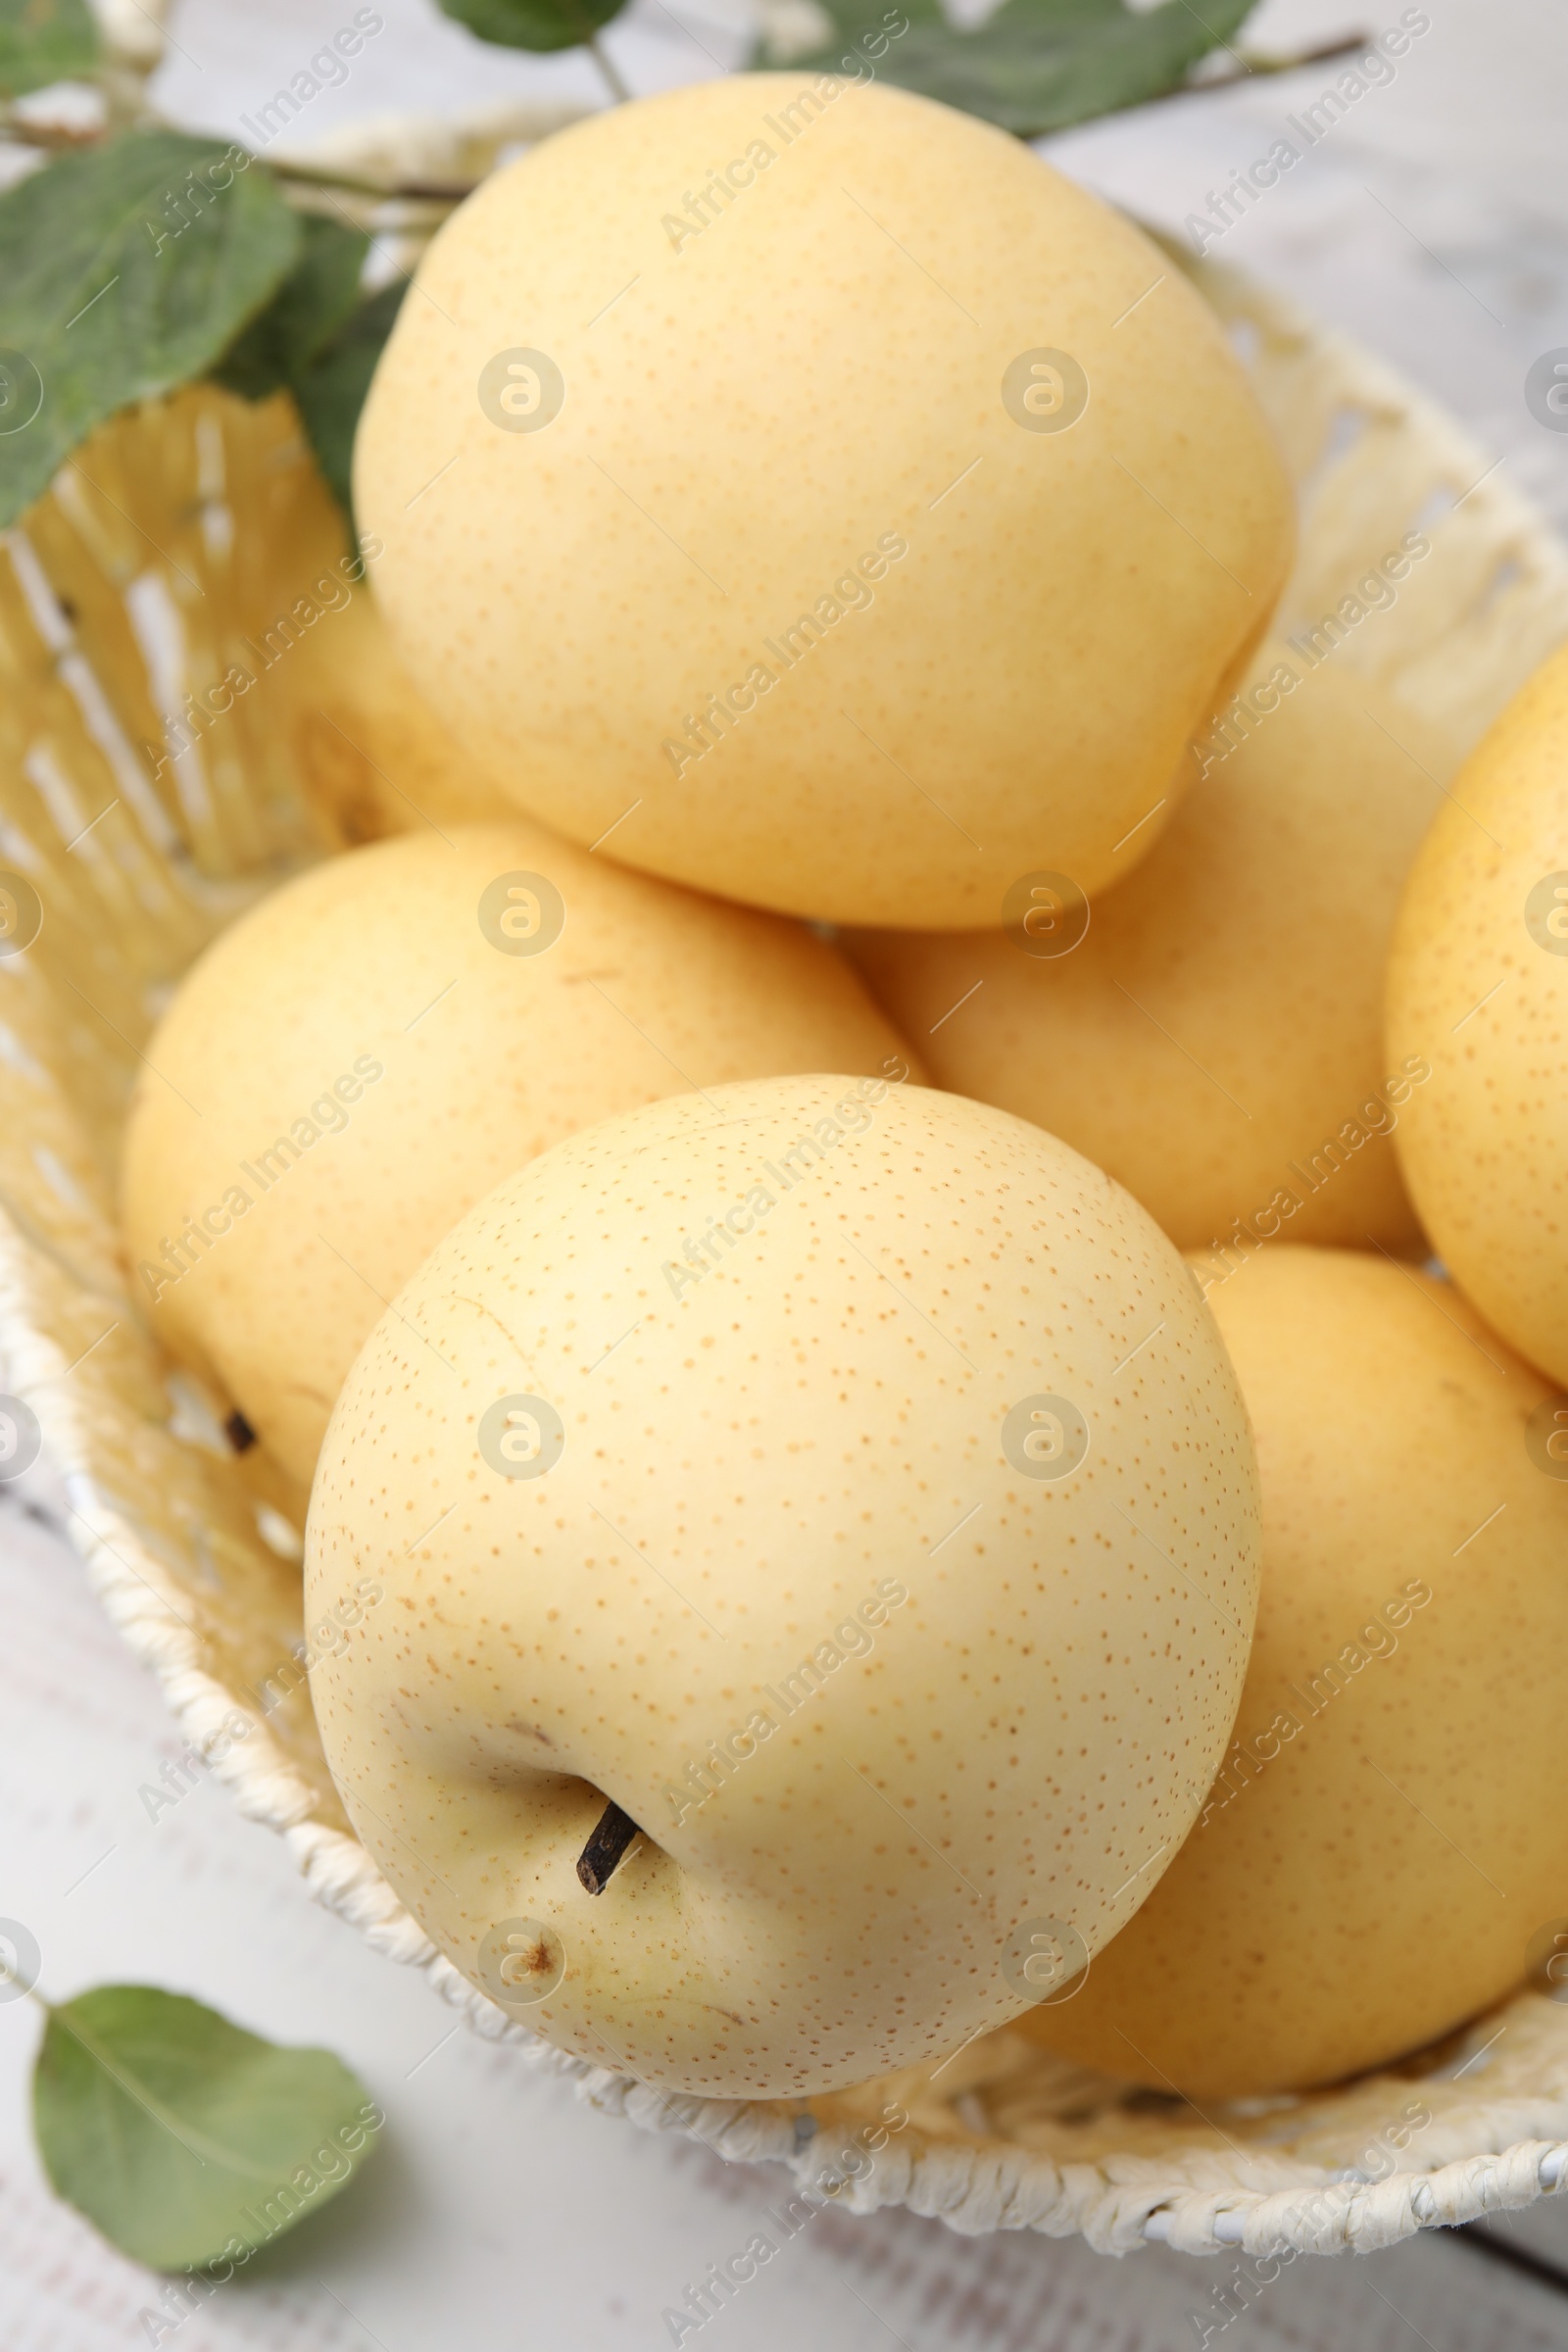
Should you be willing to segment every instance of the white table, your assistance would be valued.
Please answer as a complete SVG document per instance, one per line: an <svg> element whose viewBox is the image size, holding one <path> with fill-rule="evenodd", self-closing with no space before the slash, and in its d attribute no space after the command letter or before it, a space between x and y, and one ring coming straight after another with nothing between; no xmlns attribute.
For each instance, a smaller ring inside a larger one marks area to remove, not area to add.
<svg viewBox="0 0 1568 2352"><path fill-rule="evenodd" d="M235 1816L218 1786L203 1782L153 1822L138 1792L179 1749L156 1693L100 1617L70 1548L0 1489L0 1600L10 1661L0 1749L4 1858L0 1910L27 1921L43 1947L46 1991L136 1979L191 1991L274 2038L327 2043L359 2068L390 2117L385 2147L342 2202L266 2253L176 2331L179 2352L238 2352L241 2347L610 2352L670 2343L662 2314L694 2277L743 2244L783 2177L723 2167L700 2148L642 2136L467 2036L425 1989L307 1901L274 1839ZM1568 17L1553 0L1429 0L1433 23L1390 88L1374 91L1215 251L1296 293L1440 394L1513 469L1514 478L1568 527L1568 437L1546 433L1526 412L1521 384L1531 360L1568 338L1568 153L1561 134ZM1200 2341L1192 2317L1230 2263L1197 2264L1154 2248L1120 2266L1032 2237L967 2241L902 2214L861 2221L825 2211L703 2333L704 2352L775 2352L806 2339L818 2352L902 2343L911 2352L1172 2352ZM1568 2344L1568 2301L1450 2241L1426 2238L1370 2260L1296 2265L1215 2344L1376 2352L1527 2352ZM29 2136L25 2096L39 2020L31 2003L0 2004L0 2343L7 2352L112 2352L149 2340L138 2317L161 2283L112 2252L45 2188ZM1054 161L1152 220L1172 228L1323 84L1324 71L1163 105L1054 141ZM482 50L418 0L377 0L387 21L343 88L312 102L311 135L367 113L468 107L513 90L594 96L593 72L576 56L538 61ZM233 131L353 11L304 0L185 0L158 94L182 121ZM641 90L695 76L740 54L725 0L676 0L688 36L657 0L640 0L608 38L623 74ZM1390 0L1352 18L1298 0L1268 0L1251 35L1257 46L1315 45L1345 26L1394 21ZM1499 2232L1568 2268L1568 2212L1552 2203Z"/></svg>

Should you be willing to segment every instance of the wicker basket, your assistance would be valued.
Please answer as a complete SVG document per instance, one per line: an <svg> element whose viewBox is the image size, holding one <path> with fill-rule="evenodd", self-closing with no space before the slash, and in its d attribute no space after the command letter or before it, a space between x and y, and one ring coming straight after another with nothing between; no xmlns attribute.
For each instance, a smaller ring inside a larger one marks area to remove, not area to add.
<svg viewBox="0 0 1568 2352"><path fill-rule="evenodd" d="M0 1385L27 1403L43 1430L43 1462L104 1604L242 1809L285 1837L311 1889L390 1957L422 1969L480 2034L513 2041L643 2128L695 2132L729 2159L783 2160L807 2190L860 2211L900 2203L970 2232L1026 2227L1120 2252L1155 2236L1190 2252L1362 2249L1544 2194L1568 2165L1568 2007L1529 1990L1436 2050L1338 2090L1198 2111L1065 2068L1005 2030L973 2042L948 2064L806 2104L674 2099L555 2052L466 1985L405 1911L350 1833L326 1772L304 1686L267 1711L255 1693L302 1649L297 1501L255 1450L237 1456L221 1429L226 1405L164 1363L124 1287L112 1209L118 1127L143 1044L172 984L217 927L301 863L352 842L464 810L440 783L439 740L390 660L368 596L340 592L342 533L281 400L256 410L198 388L102 429L7 542L0 567L0 863L37 893L43 926L25 952L0 955ZM1302 489L1303 548L1281 613L1287 629L1313 622L1416 522L1433 542L1394 608L1371 613L1335 654L1468 746L1568 626L1568 556L1446 416L1347 342L1229 275L1205 270L1199 279L1230 323ZM256 683L221 715L191 717L187 707L237 663ZM895 2129L866 2128L895 2102Z"/></svg>

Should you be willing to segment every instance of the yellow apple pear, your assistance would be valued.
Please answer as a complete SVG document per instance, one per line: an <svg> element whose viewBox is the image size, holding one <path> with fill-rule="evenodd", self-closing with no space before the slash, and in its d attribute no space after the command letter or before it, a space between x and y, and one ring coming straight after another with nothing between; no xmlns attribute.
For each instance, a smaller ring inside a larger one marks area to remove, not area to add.
<svg viewBox="0 0 1568 2352"><path fill-rule="evenodd" d="M1182 1249L1249 1250L1258 1234L1410 1251L1420 1236L1390 1139L1427 1064L1385 1056L1381 1008L1388 949L1403 881L1455 760L1448 745L1407 709L1331 662L1306 669L1298 650L1273 644L1258 657L1253 675L1269 692L1246 738L1209 763L1148 857L1124 879L1090 899L1063 877L1042 876L996 907L997 929L963 934L853 933L844 944L883 1004L918 1044L939 1085L1000 1104L1060 1136L1126 1185Z"/></svg>
<svg viewBox="0 0 1568 2352"><path fill-rule="evenodd" d="M1434 1072L1401 1124L1397 1146L1406 1180L1439 1254L1460 1287L1505 1339L1558 1383L1568 1383L1568 647L1539 669L1473 753L1431 829L1406 887L1387 979L1389 1053L1426 1057Z"/></svg>
<svg viewBox="0 0 1568 2352"><path fill-rule="evenodd" d="M336 1391L368 1331L434 1243L498 1180L577 1128L639 1103L740 1077L828 1067L907 1069L895 1035L835 953L800 925L722 905L613 866L521 820L418 832L325 861L275 892L220 937L193 968L150 1043L131 1111L122 1169L122 1218L137 1290L170 1350L212 1374L295 1481L307 1487Z"/></svg>
<svg viewBox="0 0 1568 2352"><path fill-rule="evenodd" d="M1036 2009L1022 2027L1048 2048L1117 2076L1202 2100L1305 2088L1382 2065L1449 2032L1524 1979L1532 1937L1568 1911L1568 1817L1550 1800L1568 1697L1568 1464L1550 1458L1553 1402L1544 1385L1446 1284L1373 1254L1271 1246L1207 1291L1255 1432L1262 1497L1263 1575L1254 1644L1230 1746L1197 1827L1139 1913L1096 1960L1073 1997Z"/></svg>
<svg viewBox="0 0 1568 2352"><path fill-rule="evenodd" d="M1091 891L1155 839L1187 735L1264 627L1292 558L1293 498L1272 435L1222 326L1173 263L1130 223L995 127L894 87L801 74L731 74L616 108L556 135L487 180L433 239L378 366L357 437L356 509L382 542L374 590L409 667L455 732L534 815L630 863L750 903L829 919L938 928L984 924L1016 875L1059 866Z"/></svg>
<svg viewBox="0 0 1568 2352"><path fill-rule="evenodd" d="M1069 1149L1002 1111L879 1079L814 1076L731 1085L640 1109L570 1138L503 1183L440 1243L377 1326L345 1383L324 1444L307 1535L308 1621L365 1590L380 1594L346 1642L312 1666L312 1695L329 1764L359 1837L436 1943L467 1976L559 2046L673 2091L780 2096L830 2088L941 2054L1023 2010L1061 1952L1091 1953L1129 1917L1189 1827L1219 1758L1242 1684L1256 1593L1256 1468L1227 1354L1182 1260L1131 1198Z"/></svg>

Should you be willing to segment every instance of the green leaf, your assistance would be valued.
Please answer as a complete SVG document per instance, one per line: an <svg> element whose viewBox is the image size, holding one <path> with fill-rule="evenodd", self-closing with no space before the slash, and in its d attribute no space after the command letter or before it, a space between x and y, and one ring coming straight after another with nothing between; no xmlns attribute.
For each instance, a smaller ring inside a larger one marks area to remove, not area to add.
<svg viewBox="0 0 1568 2352"><path fill-rule="evenodd" d="M96 25L85 0L0 0L0 99L11 100L61 80L86 78L98 68L100 45Z"/></svg>
<svg viewBox="0 0 1568 2352"><path fill-rule="evenodd" d="M370 378L403 298L406 281L398 280L362 303L357 298L368 238L329 220L308 215L303 220L302 257L270 305L240 334L213 370L216 380L247 399L260 400L284 387L292 391L319 467L347 514L351 513L350 476L354 436Z"/></svg>
<svg viewBox="0 0 1568 2352"><path fill-rule="evenodd" d="M10 523L46 488L58 467L94 426L121 408L171 389L208 368L295 265L301 238L300 218L285 204L270 174L239 149L161 130L125 133L99 148L65 157L0 195L0 528Z"/></svg>
<svg viewBox="0 0 1568 2352"><path fill-rule="evenodd" d="M1183 84L1193 67L1236 33L1256 0L1204 0L1200 13L1177 0L1135 14L1119 0L1006 0L981 27L967 32L932 20L929 8L904 10L910 26L870 63L880 77L987 120L1020 136L1034 137L1163 95ZM867 17L863 1L829 0L829 12L841 30L841 43L791 63L801 73L844 71L863 34L881 31L888 19Z"/></svg>
<svg viewBox="0 0 1568 2352"><path fill-rule="evenodd" d="M292 387L310 442L319 467L346 514L352 515L351 469L355 432L370 380L406 292L406 281L400 279L383 288L359 307L339 332L292 378Z"/></svg>
<svg viewBox="0 0 1568 2352"><path fill-rule="evenodd" d="M384 2117L353 2073L328 2051L273 2045L190 1998L148 1986L106 1984L51 2009L33 2079L34 2131L53 2188L127 2255L156 2269L175 2270L243 2259L336 2194L369 2154Z"/></svg>
<svg viewBox="0 0 1568 2352"><path fill-rule="evenodd" d="M618 14L626 0L438 0L444 14L462 24L481 39L497 44L538 52L554 51L581 45Z"/></svg>
<svg viewBox="0 0 1568 2352"><path fill-rule="evenodd" d="M241 332L212 371L220 385L249 400L260 401L292 381L295 374L314 359L354 310L369 238L330 219L310 215L301 218L301 259L267 307Z"/></svg>

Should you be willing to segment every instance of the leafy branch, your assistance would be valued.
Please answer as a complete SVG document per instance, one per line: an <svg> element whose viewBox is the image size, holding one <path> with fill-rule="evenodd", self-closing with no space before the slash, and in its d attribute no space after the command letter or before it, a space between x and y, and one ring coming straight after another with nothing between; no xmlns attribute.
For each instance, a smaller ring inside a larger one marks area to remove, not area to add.
<svg viewBox="0 0 1568 2352"><path fill-rule="evenodd" d="M1156 97L1182 84L1194 66L1231 39L1255 0L1206 0L1201 16L1181 0L1170 0L1136 14L1120 0L1006 0L978 27L966 31L952 25L937 0L899 0L908 28L876 59L877 74L893 83L970 112L1023 137L1036 136ZM845 49L865 34L864 0L826 0L837 41L792 61L796 70L833 72Z"/></svg>
<svg viewBox="0 0 1568 2352"><path fill-rule="evenodd" d="M1006 0L977 27L965 30L950 23L938 0L902 0L894 14L905 19L908 29L876 47L861 0L824 0L837 39L790 61L793 70L832 72L853 66L857 48L871 52L878 77L980 117L1021 137L1039 137L1129 107L1322 62L1364 45L1364 36L1351 36L1316 50L1274 58L1248 54L1230 46L1256 0L1205 0L1200 12L1180 0L1134 12L1121 0ZM1194 81L1194 70L1222 51L1234 61L1230 73Z"/></svg>

